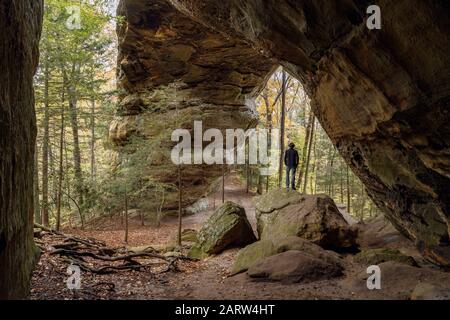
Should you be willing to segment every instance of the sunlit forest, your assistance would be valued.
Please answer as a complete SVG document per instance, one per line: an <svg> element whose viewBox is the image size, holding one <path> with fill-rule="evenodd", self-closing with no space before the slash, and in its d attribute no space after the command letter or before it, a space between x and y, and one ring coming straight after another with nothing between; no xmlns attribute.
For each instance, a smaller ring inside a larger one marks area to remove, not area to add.
<svg viewBox="0 0 450 320"><path fill-rule="evenodd" d="M35 78L36 98L36 109L38 132L35 158L35 201L35 221L59 229L62 224L83 227L84 222L99 212L99 202L102 192L106 192L103 183L110 176L115 155L112 147L108 140L108 127L114 116L117 91L115 79L116 48L117 44L115 33L116 20L112 14L112 6L106 1L96 1L92 4L82 6L83 30L69 30L64 24L68 17L65 9L72 1L47 1L41 43L41 56L39 68Z"/></svg>

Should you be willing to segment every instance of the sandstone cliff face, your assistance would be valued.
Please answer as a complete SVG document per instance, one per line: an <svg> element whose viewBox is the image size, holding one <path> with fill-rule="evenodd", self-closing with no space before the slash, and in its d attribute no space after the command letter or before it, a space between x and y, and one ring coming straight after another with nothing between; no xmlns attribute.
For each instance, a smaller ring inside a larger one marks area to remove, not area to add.
<svg viewBox="0 0 450 320"><path fill-rule="evenodd" d="M205 1L183 0L122 0L119 12L126 17L126 23L119 31L121 56L119 60L121 85L125 90L124 98L170 83L177 78L188 85L183 93L186 106L192 104L200 110L213 110L210 126L230 125L222 118L230 119L234 128L248 122L246 99L250 98L263 86L275 63L283 65L306 86L321 124L348 163L365 184L369 194L398 230L416 242L426 257L439 264L450 265L450 95L450 5L443 1L400 0L396 1L382 0L377 2L382 11L382 30L367 30L365 22L369 1L343 0L251 0ZM224 116L238 113L240 122ZM125 119L131 115L124 112Z"/></svg>
<svg viewBox="0 0 450 320"><path fill-rule="evenodd" d="M158 133L147 131L156 123L167 123L166 129L184 128L191 129L195 120L203 121L203 129L248 128L257 125L253 99L264 86L266 78L273 68L274 62L258 53L249 45L240 39L227 37L207 28L182 14L166 1L145 1L127 0L120 3L118 13L126 18L126 22L118 30L120 47L118 77L120 85L124 90L118 113L118 118L110 126L110 138L118 144L124 142L135 131L151 137ZM222 168L215 166L188 166L183 169L182 182L188 191L184 197L185 205L191 204L203 195L214 179L220 176ZM166 149L159 158L153 160L151 174L164 183L175 182L177 178L177 172L170 159L170 147ZM170 100L174 93L167 87L177 83L176 96L164 106L158 105L157 96L167 91ZM165 205L166 210L177 209L177 192L168 193ZM170 123L179 112L182 123ZM171 130L167 130L166 139L170 146ZM163 165L165 170L161 172Z"/></svg>
<svg viewBox="0 0 450 320"><path fill-rule="evenodd" d="M36 250L33 238L33 161L36 133L34 107L34 93L32 81L38 62L38 46L40 35L43 2L39 0L13 0L0 2L0 150L1 154L0 167L0 299L15 299L24 298L28 295L29 282L36 258Z"/></svg>

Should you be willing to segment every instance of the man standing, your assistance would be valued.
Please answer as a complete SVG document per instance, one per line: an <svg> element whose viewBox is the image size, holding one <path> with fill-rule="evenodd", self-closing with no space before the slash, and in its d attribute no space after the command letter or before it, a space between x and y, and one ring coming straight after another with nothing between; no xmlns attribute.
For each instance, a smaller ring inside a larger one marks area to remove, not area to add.
<svg viewBox="0 0 450 320"><path fill-rule="evenodd" d="M299 155L297 151L296 149L295 151L295 144L291 142L289 145L289 149L285 152L284 160L286 167L287 172L286 177L286 188L289 189L290 184L290 180L292 181L291 186L292 186L292 190L296 190L295 183L295 177L297 168L299 164ZM292 172L292 179L290 179L290 175Z"/></svg>

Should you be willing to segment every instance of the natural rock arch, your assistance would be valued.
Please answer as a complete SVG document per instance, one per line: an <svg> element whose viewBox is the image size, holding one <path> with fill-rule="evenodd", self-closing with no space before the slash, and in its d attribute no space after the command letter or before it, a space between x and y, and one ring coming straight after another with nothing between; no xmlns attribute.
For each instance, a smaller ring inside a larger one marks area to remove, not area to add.
<svg viewBox="0 0 450 320"><path fill-rule="evenodd" d="M111 137L120 142L134 129L139 110L147 108L138 96L179 79L187 85L182 91L184 106L197 112L192 118L203 119L211 127L244 127L252 124L248 102L263 86L274 65L281 64L304 84L311 98L316 115L341 154L366 186L369 195L398 229L417 244L426 257L440 264L450 265L449 227L450 223L450 162L449 157L450 117L449 112L450 68L450 7L443 1L378 1L382 14L382 30L370 30L366 26L368 1L282 0L215 1L169 0L121 0L118 13L125 16L125 23L119 30L120 47L119 68L120 85L125 89L118 120L111 126ZM213 174L212 169L203 168L192 173L192 176ZM194 195L198 196L204 190L200 187Z"/></svg>

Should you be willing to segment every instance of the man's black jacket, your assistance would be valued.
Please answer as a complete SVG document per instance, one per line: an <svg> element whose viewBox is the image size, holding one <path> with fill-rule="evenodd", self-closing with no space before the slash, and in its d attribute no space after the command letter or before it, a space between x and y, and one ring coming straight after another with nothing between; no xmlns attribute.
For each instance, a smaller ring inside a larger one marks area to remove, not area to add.
<svg viewBox="0 0 450 320"><path fill-rule="evenodd" d="M292 148L288 148L290 149L286 150L284 158L285 165L288 167L298 167L299 163L299 156L298 151Z"/></svg>

